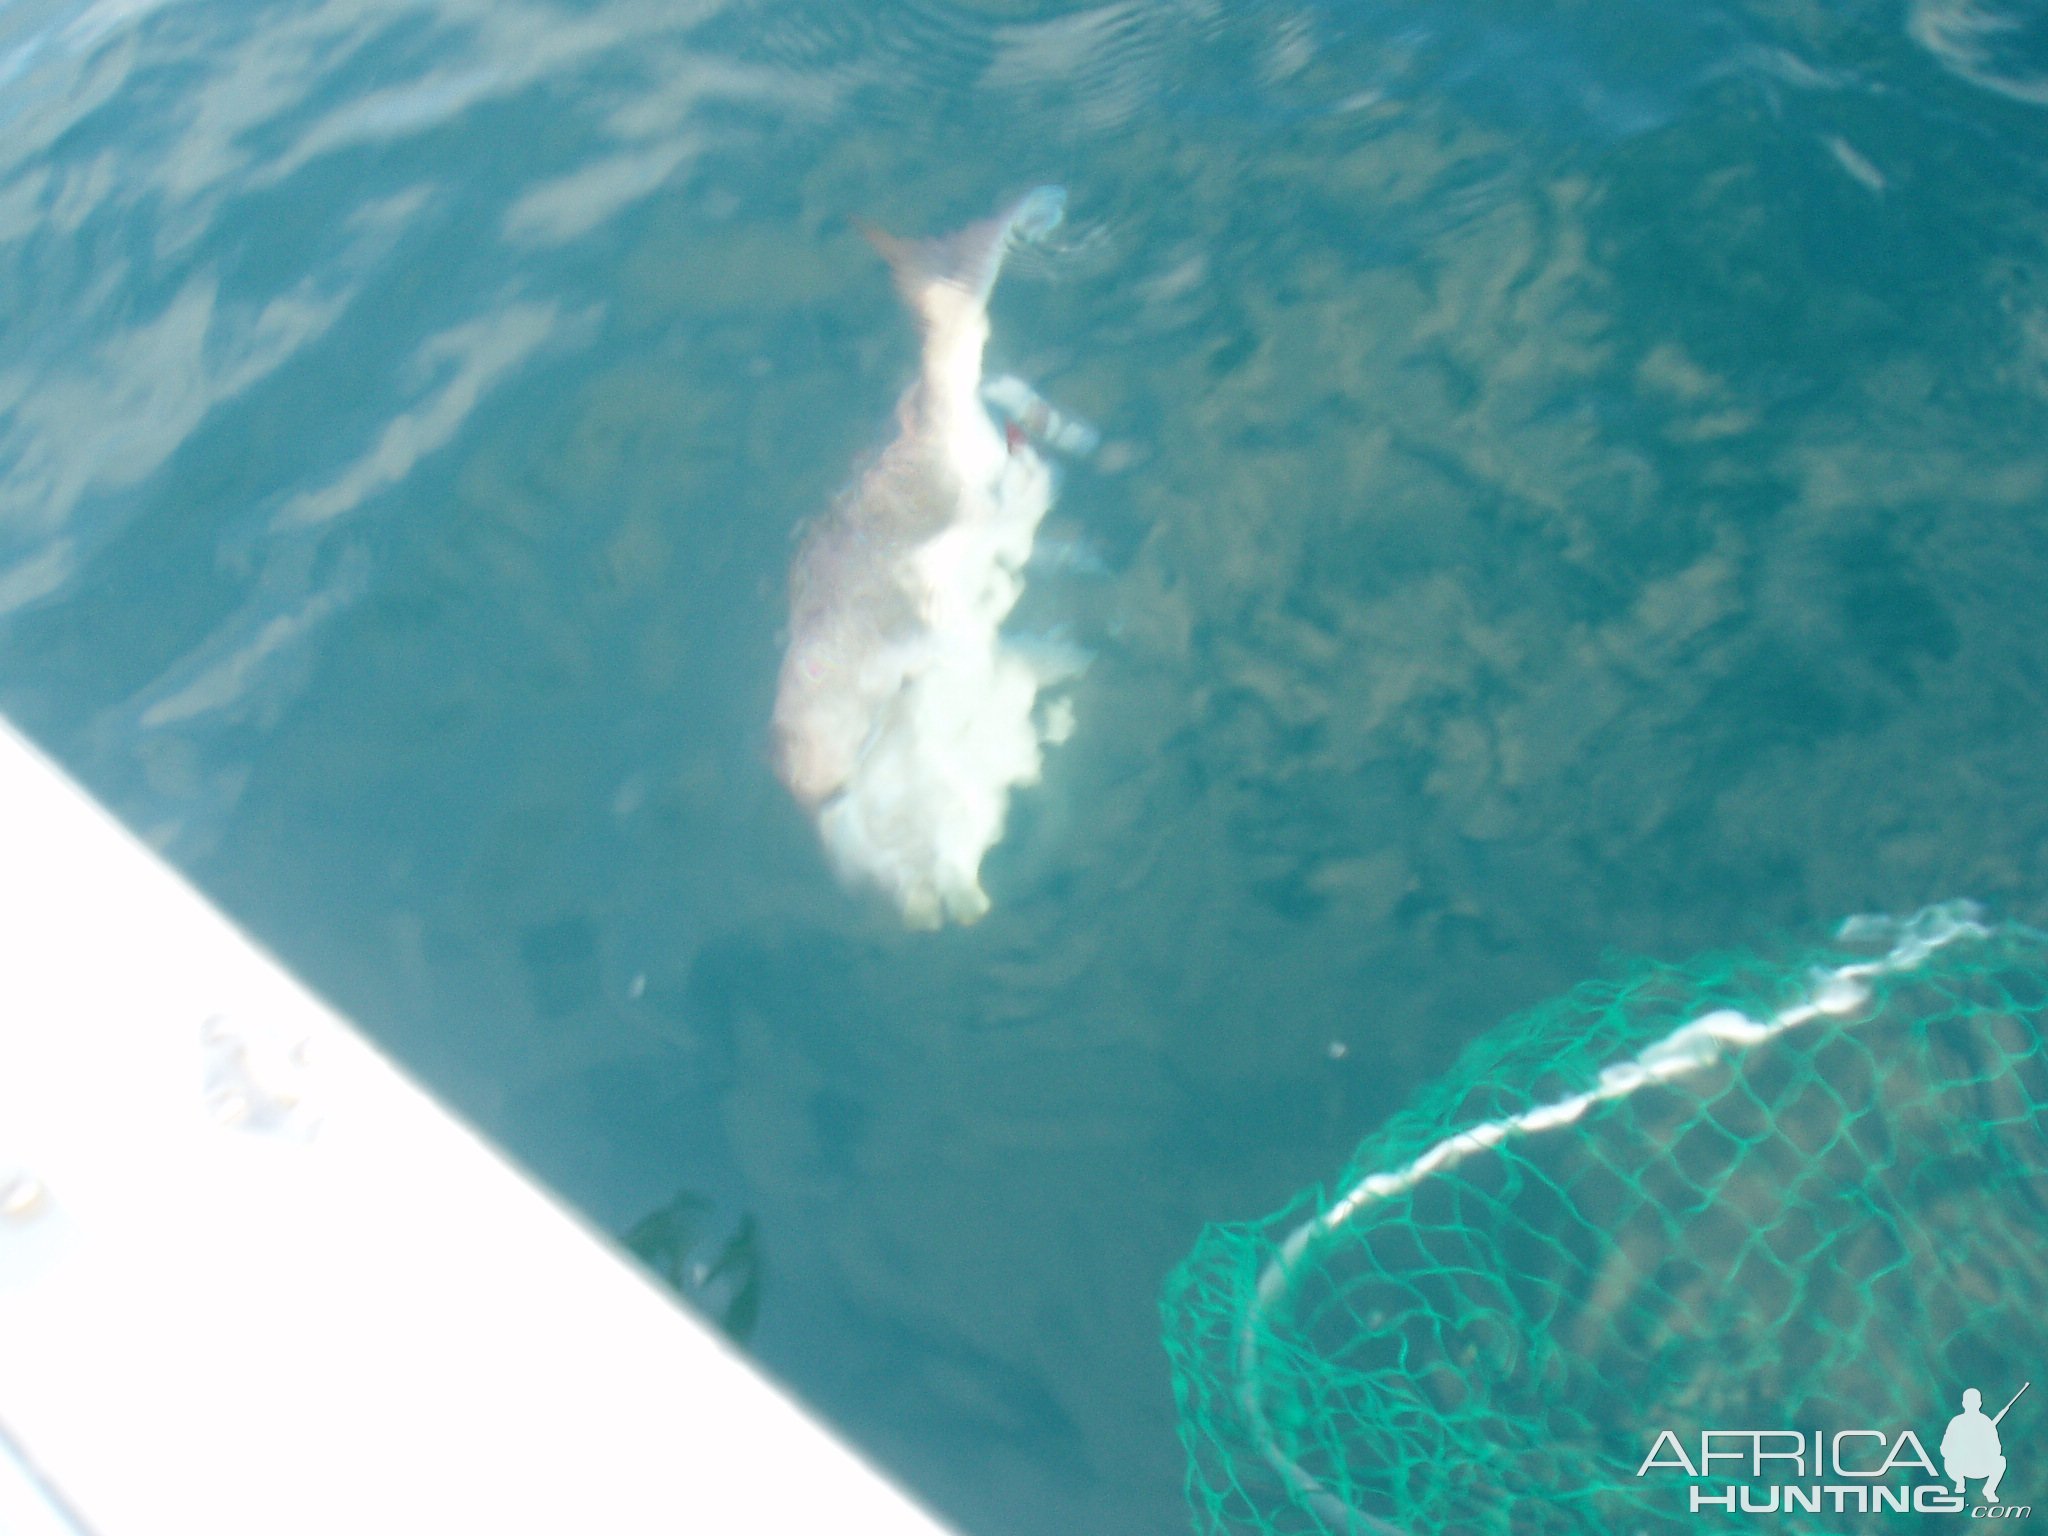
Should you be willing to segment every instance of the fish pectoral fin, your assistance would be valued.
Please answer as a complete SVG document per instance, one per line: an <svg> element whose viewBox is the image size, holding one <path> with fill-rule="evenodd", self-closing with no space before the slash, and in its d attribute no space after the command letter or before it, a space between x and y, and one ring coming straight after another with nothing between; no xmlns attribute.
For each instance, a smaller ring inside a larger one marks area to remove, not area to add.
<svg viewBox="0 0 2048 1536"><path fill-rule="evenodd" d="M1026 436L1069 455L1086 456L1100 444L1100 433L1088 423L1058 410L1021 379L1007 374L985 380L981 392L983 401L1007 421L1014 423Z"/></svg>
<svg viewBox="0 0 2048 1536"><path fill-rule="evenodd" d="M1050 687L1078 679L1087 672L1093 661L1091 651L1056 631L1043 634L1004 634L1001 644L1005 653L1023 663L1041 686Z"/></svg>

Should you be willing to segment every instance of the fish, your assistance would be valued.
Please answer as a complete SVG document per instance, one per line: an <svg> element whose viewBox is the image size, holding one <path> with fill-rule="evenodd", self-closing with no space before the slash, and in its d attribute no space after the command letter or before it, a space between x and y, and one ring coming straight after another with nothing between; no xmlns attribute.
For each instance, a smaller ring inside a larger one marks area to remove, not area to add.
<svg viewBox="0 0 2048 1536"><path fill-rule="evenodd" d="M912 241L863 230L891 267L897 291L921 330L920 370L897 404L895 435L802 537L790 572L788 632L772 716L775 772L815 823L830 861L844 882L881 891L913 929L975 923L992 908L979 876L983 857L1002 837L1012 791L1040 779L1044 748L1072 728L1069 701L1041 697L1071 679L1074 671L1004 638L1001 625L1021 597L1037 531L1054 498L1056 474L1040 448L1083 454L1097 441L1092 428L1054 409L1018 378L984 378L990 298L1007 255L1020 243L1043 241L1065 218L1065 190L1041 185L991 217L940 238Z"/></svg>

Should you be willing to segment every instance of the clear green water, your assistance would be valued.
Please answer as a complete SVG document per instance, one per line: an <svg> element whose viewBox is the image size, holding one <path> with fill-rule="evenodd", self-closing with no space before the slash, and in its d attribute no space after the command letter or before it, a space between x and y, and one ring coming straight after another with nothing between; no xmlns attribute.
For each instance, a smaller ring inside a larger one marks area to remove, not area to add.
<svg viewBox="0 0 2048 1536"><path fill-rule="evenodd" d="M1610 949L1670 957L1960 893L2039 925L2048 903L2048 12L2024 0L1843 4L889 4L12 2L0 11L0 705L329 996L598 1223L621 1235L667 1207L711 1246L750 1222L758 1356L970 1531L987 1535L1184 1529L1157 1287L1204 1220L1262 1213L1321 1176L1485 1026L1599 971ZM912 232L946 228L1043 179L1070 188L1066 249L1014 272L997 298L997 354L1106 433L1055 514L1074 557L1041 576L1027 621L1092 649L1078 724L985 871L997 910L977 929L923 936L838 888L766 763L790 536L883 437L912 341L853 217Z"/></svg>

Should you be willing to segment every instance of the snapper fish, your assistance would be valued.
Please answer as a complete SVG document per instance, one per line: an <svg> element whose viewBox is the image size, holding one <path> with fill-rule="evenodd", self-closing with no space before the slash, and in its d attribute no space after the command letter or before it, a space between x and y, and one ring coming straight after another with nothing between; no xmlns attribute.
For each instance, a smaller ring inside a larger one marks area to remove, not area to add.
<svg viewBox="0 0 2048 1536"><path fill-rule="evenodd" d="M897 435L803 538L791 572L789 634L772 717L777 775L816 822L830 860L845 881L884 892L913 928L975 922L991 908L979 877L983 857L1002 837L1011 789L1039 779L1043 749L1072 729L1065 699L1040 696L1073 676L1079 664L1010 642L1000 629L1021 595L1036 533L1054 497L1054 475L1039 447L1086 453L1096 441L1091 429L1058 413L1019 379L983 379L989 298L1006 256L1018 243L1041 240L1062 222L1066 193L1048 185L1033 190L994 217L938 239L904 242L869 229L922 333L921 370L897 406Z"/></svg>

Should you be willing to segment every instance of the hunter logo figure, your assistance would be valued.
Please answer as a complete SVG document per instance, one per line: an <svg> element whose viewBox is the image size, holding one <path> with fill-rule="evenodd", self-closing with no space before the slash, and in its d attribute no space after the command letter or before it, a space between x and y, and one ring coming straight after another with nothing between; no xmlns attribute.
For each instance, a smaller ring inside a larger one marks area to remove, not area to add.
<svg viewBox="0 0 2048 1536"><path fill-rule="evenodd" d="M1982 1394L1974 1387L1962 1393L1962 1411L1950 1420L1940 1446L1945 1473L1953 1480L1958 1495L1964 1492L1965 1479L1984 1478L1983 1498L1986 1504L1995 1505L2000 1502L1998 1489L2007 1466L1997 1426L2031 1384L2029 1380L1995 1416L1987 1417L1981 1410Z"/></svg>

